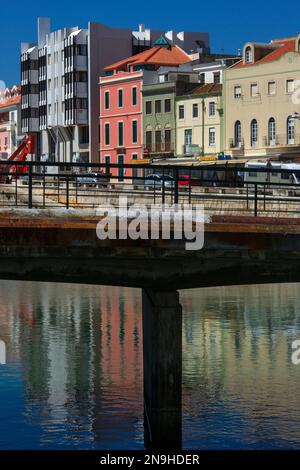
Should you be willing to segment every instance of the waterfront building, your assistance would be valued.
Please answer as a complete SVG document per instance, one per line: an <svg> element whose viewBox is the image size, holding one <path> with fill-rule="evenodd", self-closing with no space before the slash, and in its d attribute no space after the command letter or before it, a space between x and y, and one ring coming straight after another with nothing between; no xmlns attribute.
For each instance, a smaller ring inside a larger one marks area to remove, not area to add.
<svg viewBox="0 0 300 470"><path fill-rule="evenodd" d="M18 145L18 140L21 138L20 133L20 119L21 97L21 90L20 86L13 86L12 88L7 88L0 93L0 159L5 160L15 151Z"/></svg>
<svg viewBox="0 0 300 470"><path fill-rule="evenodd" d="M143 104L142 93L149 83L156 81L162 68L167 67L176 67L180 64L190 62L190 56L178 46L170 43L162 35L152 48L113 64L105 68L106 76L100 78L100 103L101 107L100 118L100 157L102 163L129 163L133 160L141 159L144 153L143 140ZM166 103L157 97L154 107L157 118L161 119L165 109ZM116 170L112 170L112 174L120 181L124 180L124 170L120 167L117 174ZM128 169L128 176L132 176Z"/></svg>
<svg viewBox="0 0 300 470"><path fill-rule="evenodd" d="M138 31L124 28L112 28L100 23L90 22L87 28L71 27L51 32L49 18L39 18L37 43L21 43L22 133L36 133L37 140L36 157L46 161L85 161L99 162L99 125L100 103L98 97L98 78L103 72L105 66L120 59L151 48L154 42L163 32L147 29L141 24ZM196 47L198 41L209 47L209 33L180 32L168 31L166 35L170 41L188 51Z"/></svg>
<svg viewBox="0 0 300 470"><path fill-rule="evenodd" d="M198 84L198 75L195 71L194 73L190 63L174 67L162 67L156 74L152 76L149 83L143 85L143 123L144 145L144 154L151 158L156 157L171 157L175 156L176 144L176 112L175 99L177 95L181 95L195 88Z"/></svg>
<svg viewBox="0 0 300 470"><path fill-rule="evenodd" d="M267 44L249 43L245 44L243 51L242 59L231 67L225 70L224 91L224 149L234 156L258 157L291 158L299 156L300 146L300 123L297 119L300 108L297 92L300 64L300 35L294 37L274 40Z"/></svg>
<svg viewBox="0 0 300 470"><path fill-rule="evenodd" d="M221 139L223 114L222 101L222 84L209 83L211 84L201 84L189 92L176 98L176 152L178 156L201 156L214 155L221 151Z"/></svg>

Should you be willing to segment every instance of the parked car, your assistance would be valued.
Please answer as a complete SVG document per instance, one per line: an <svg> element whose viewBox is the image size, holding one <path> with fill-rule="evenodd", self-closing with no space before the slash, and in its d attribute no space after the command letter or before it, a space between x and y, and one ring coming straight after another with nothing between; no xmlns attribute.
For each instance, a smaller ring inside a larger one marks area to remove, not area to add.
<svg viewBox="0 0 300 470"><path fill-rule="evenodd" d="M201 182L196 179L194 179L188 175L181 175L179 176L178 185L181 187L197 186L201 186Z"/></svg>
<svg viewBox="0 0 300 470"><path fill-rule="evenodd" d="M161 190L164 183L165 190L166 189L173 189L174 187L174 179L171 175L165 174L167 175L150 174L146 176L148 177L147 178L144 183L146 190L150 189L155 187L155 189Z"/></svg>
<svg viewBox="0 0 300 470"><path fill-rule="evenodd" d="M94 174L90 174L92 175L84 176L78 176L77 178L77 182L78 186L85 186L92 187L96 187L98 181L97 180L97 176Z"/></svg>

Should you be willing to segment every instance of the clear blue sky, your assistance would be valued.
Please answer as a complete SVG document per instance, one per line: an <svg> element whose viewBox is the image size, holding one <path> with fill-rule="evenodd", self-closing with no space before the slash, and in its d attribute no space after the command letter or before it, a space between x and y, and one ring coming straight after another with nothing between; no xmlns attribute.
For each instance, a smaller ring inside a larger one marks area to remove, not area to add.
<svg viewBox="0 0 300 470"><path fill-rule="evenodd" d="M99 21L111 26L132 28L136 29L139 23L145 23L147 27L154 28L197 31L210 31L212 51L219 52L223 49L227 52L235 53L247 40L267 41L275 37L291 36L300 31L300 22L299 15L291 13L292 9L277 1L273 2L271 8L269 2L261 0L253 0L249 3L235 0L218 0L202 2L198 0L190 0L186 2L175 0L170 2L153 0L145 2L138 0L114 0L105 2L88 0L52 0L45 2L38 0L1 2L0 51L0 79L11 85L19 82L19 58L20 42L35 41L36 37L36 22L38 16L50 16L52 21L52 29L56 29L66 26L75 26L86 27L88 21Z"/></svg>

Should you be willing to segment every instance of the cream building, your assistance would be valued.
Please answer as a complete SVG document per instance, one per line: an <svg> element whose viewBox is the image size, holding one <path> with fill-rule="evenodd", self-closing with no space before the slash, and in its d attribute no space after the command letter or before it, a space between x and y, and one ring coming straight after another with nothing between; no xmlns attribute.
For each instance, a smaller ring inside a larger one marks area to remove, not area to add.
<svg viewBox="0 0 300 470"><path fill-rule="evenodd" d="M220 152L221 136L222 104L222 84L207 84L198 86L186 95L177 97L176 102L176 152L178 156L189 155L210 155Z"/></svg>
<svg viewBox="0 0 300 470"><path fill-rule="evenodd" d="M244 48L242 60L226 70L224 74L223 96L224 104L224 139L221 145L225 151L236 156L257 157L273 157L288 158L300 156L300 122L297 115L300 111L300 80L300 51L300 34L296 37L272 41L268 44L247 43Z"/></svg>

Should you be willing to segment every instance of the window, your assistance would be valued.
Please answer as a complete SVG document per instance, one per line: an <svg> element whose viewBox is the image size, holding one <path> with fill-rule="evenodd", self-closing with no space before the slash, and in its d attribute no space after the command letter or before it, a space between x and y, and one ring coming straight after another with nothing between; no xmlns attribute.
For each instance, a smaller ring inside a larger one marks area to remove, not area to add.
<svg viewBox="0 0 300 470"><path fill-rule="evenodd" d="M161 130L156 130L155 133L155 148L156 152L162 151L161 150L161 145L162 139Z"/></svg>
<svg viewBox="0 0 300 470"><path fill-rule="evenodd" d="M251 145L252 147L257 145L258 141L258 127L256 119L253 119L251 122L250 131L251 141Z"/></svg>
<svg viewBox="0 0 300 470"><path fill-rule="evenodd" d="M242 90L240 85L238 85L234 87L234 98L236 99L240 99L242 96Z"/></svg>
<svg viewBox="0 0 300 470"><path fill-rule="evenodd" d="M268 95L275 95L276 93L276 83L275 81L271 81L269 82L268 83Z"/></svg>
<svg viewBox="0 0 300 470"><path fill-rule="evenodd" d="M192 107L192 114L193 118L198 118L198 104L196 103L194 103Z"/></svg>
<svg viewBox="0 0 300 470"><path fill-rule="evenodd" d="M268 139L269 145L275 145L276 141L276 125L275 120L274 118L270 118L268 122Z"/></svg>
<svg viewBox="0 0 300 470"><path fill-rule="evenodd" d="M155 114L160 114L161 112L161 100L155 100Z"/></svg>
<svg viewBox="0 0 300 470"><path fill-rule="evenodd" d="M241 135L241 123L239 120L235 122L234 129L234 141L235 147L240 147L241 145L242 140Z"/></svg>
<svg viewBox="0 0 300 470"><path fill-rule="evenodd" d="M184 134L184 141L185 145L189 145L192 144L192 129L185 129Z"/></svg>
<svg viewBox="0 0 300 470"><path fill-rule="evenodd" d="M133 120L132 123L132 143L137 143L138 137L138 122L137 120Z"/></svg>
<svg viewBox="0 0 300 470"><path fill-rule="evenodd" d="M146 101L145 107L146 109L146 114L148 115L152 114L152 102L150 101Z"/></svg>
<svg viewBox="0 0 300 470"><path fill-rule="evenodd" d="M293 93L294 91L294 80L290 79L286 81L286 92L289 93Z"/></svg>
<svg viewBox="0 0 300 470"><path fill-rule="evenodd" d="M245 62L247 63L251 63L253 60L252 48L249 46L248 46L245 51Z"/></svg>
<svg viewBox="0 0 300 470"><path fill-rule="evenodd" d="M146 131L146 147L151 150L152 148L152 131L150 130L151 131Z"/></svg>
<svg viewBox="0 0 300 470"><path fill-rule="evenodd" d="M105 145L108 146L110 145L110 125L109 123L105 123Z"/></svg>
<svg viewBox="0 0 300 470"><path fill-rule="evenodd" d="M213 80L215 84L219 84L221 81L221 77L220 72L214 72L213 75Z"/></svg>
<svg viewBox="0 0 300 470"><path fill-rule="evenodd" d="M124 157L123 155L119 155L118 158L118 165L120 165L118 168L118 181L123 181L124 179L124 167L122 166L121 165L124 165Z"/></svg>
<svg viewBox="0 0 300 470"><path fill-rule="evenodd" d="M89 127L87 126L83 126L79 128L80 130L80 144L88 144L89 142Z"/></svg>
<svg viewBox="0 0 300 470"><path fill-rule="evenodd" d="M209 146L215 146L215 128L209 128Z"/></svg>
<svg viewBox="0 0 300 470"><path fill-rule="evenodd" d="M167 113L171 112L171 100L169 99L165 99L164 104L164 112Z"/></svg>
<svg viewBox="0 0 300 470"><path fill-rule="evenodd" d="M171 151L171 130L169 129L165 129L164 133L165 147L165 151Z"/></svg>
<svg viewBox="0 0 300 470"><path fill-rule="evenodd" d="M123 122L118 122L118 146L121 147L124 145L124 134L123 130L124 130Z"/></svg>
<svg viewBox="0 0 300 470"><path fill-rule="evenodd" d="M258 94L258 87L257 83L254 83L250 85L250 94L252 97L256 97Z"/></svg>
<svg viewBox="0 0 300 470"><path fill-rule="evenodd" d="M48 90L51 90L51 79L48 79Z"/></svg>
<svg viewBox="0 0 300 470"><path fill-rule="evenodd" d="M137 104L137 87L133 87L132 90L132 106L136 106Z"/></svg>
<svg viewBox="0 0 300 470"><path fill-rule="evenodd" d="M200 73L199 76L199 80L200 84L205 84L205 73Z"/></svg>
<svg viewBox="0 0 300 470"><path fill-rule="evenodd" d="M52 65L51 64L51 54L48 54L48 66Z"/></svg>
<svg viewBox="0 0 300 470"><path fill-rule="evenodd" d="M118 91L118 107L121 108L123 107L123 91L124 90L120 89Z"/></svg>
<svg viewBox="0 0 300 470"><path fill-rule="evenodd" d="M184 119L184 105L179 105L179 119Z"/></svg>
<svg viewBox="0 0 300 470"><path fill-rule="evenodd" d="M287 143L290 144L294 144L295 142L295 121L293 117L291 116L289 116L287 120Z"/></svg>
<svg viewBox="0 0 300 470"><path fill-rule="evenodd" d="M105 91L105 110L108 110L110 107L110 93L109 91Z"/></svg>
<svg viewBox="0 0 300 470"><path fill-rule="evenodd" d="M209 102L209 115L210 117L215 116L216 112L216 103L214 102Z"/></svg>

